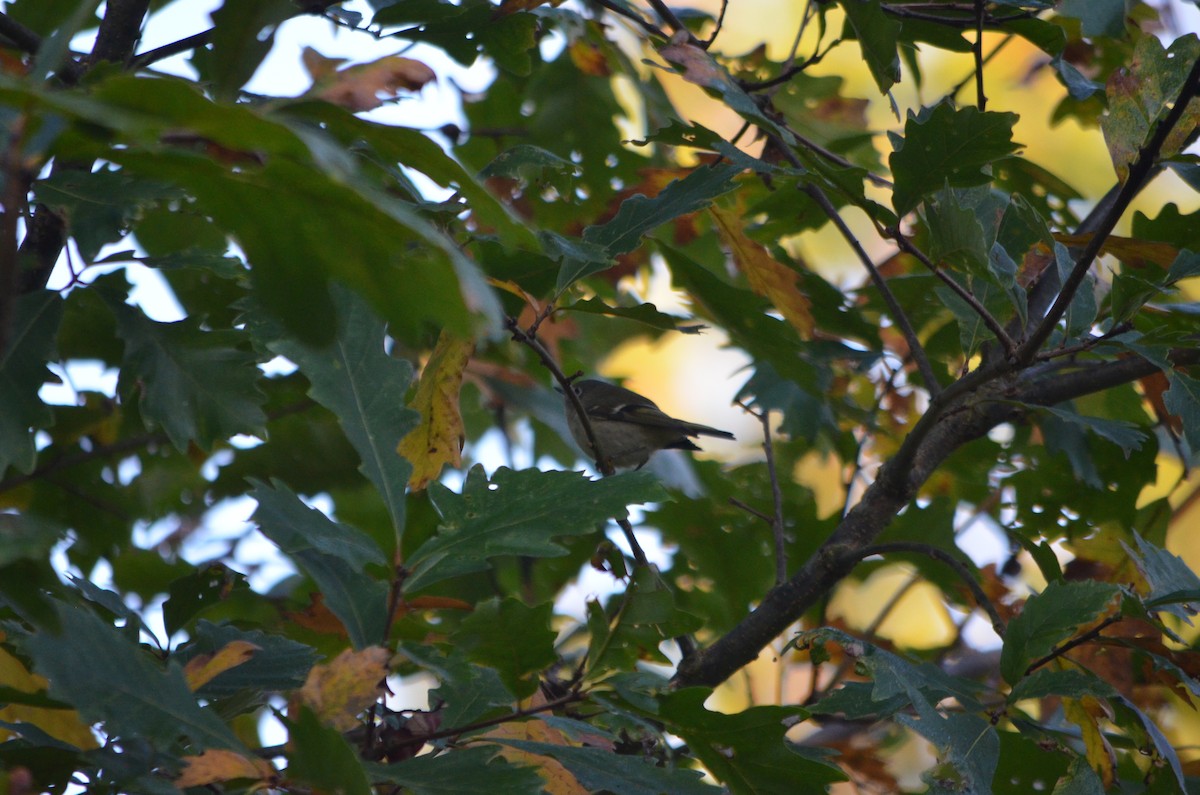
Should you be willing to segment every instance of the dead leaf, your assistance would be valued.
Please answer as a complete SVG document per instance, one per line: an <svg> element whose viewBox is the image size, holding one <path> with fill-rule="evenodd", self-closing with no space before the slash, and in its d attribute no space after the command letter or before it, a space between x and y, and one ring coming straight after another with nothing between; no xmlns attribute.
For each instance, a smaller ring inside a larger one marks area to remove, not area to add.
<svg viewBox="0 0 1200 795"><path fill-rule="evenodd" d="M1142 240L1114 235L1107 237L1101 249L1101 253L1113 256L1129 267L1136 268L1155 266L1165 271L1169 269L1179 254L1179 248L1165 242ZM1092 240L1092 234L1075 235L1056 233L1053 239L1070 247L1084 247Z"/></svg>
<svg viewBox="0 0 1200 795"><path fill-rule="evenodd" d="M742 229L739 217L734 213L712 206L709 210L715 220L718 232L725 245L729 248L738 267L746 276L754 292L770 300L783 316L799 333L802 339L811 339L814 331L814 321L811 312L811 302L798 286L799 274L793 269L775 260L764 246L748 237Z"/></svg>
<svg viewBox="0 0 1200 795"><path fill-rule="evenodd" d="M300 703L309 706L321 721L339 731L347 731L358 725L358 716L379 698L383 691L382 683L389 672L388 665L392 653L384 647L370 647L359 651L346 649L330 663L314 665L301 689L296 694Z"/></svg>
<svg viewBox="0 0 1200 795"><path fill-rule="evenodd" d="M232 641L214 653L200 655L191 659L185 667L184 673L189 689L194 692L220 674L250 660L262 648L245 641Z"/></svg>
<svg viewBox="0 0 1200 795"><path fill-rule="evenodd" d="M400 454L413 464L413 472L408 483L412 490L422 490L439 475L444 465L461 466L461 449L465 435L459 405L459 397L464 369L474 349L474 343L443 330L423 370L411 407L421 414L419 426L401 440L397 449Z"/></svg>
<svg viewBox="0 0 1200 795"><path fill-rule="evenodd" d="M248 779L268 787L275 783L276 771L266 760L248 758L232 751L220 749L209 749L197 756L184 757L184 767L173 783L180 789L210 785L240 779Z"/></svg>
<svg viewBox="0 0 1200 795"><path fill-rule="evenodd" d="M324 57L311 48L306 48L302 58L315 83L308 93L354 112L362 112L380 107L386 100L394 98L401 91L416 91L436 79L436 74L423 62L400 56L387 56L368 63L339 68L344 61Z"/></svg>
<svg viewBox="0 0 1200 795"><path fill-rule="evenodd" d="M583 40L578 40L568 47L569 56L576 67L584 74L599 77L609 77L611 73L607 59L598 46Z"/></svg>
<svg viewBox="0 0 1200 795"><path fill-rule="evenodd" d="M681 70L680 74L686 81L705 88L721 89L729 83L728 75L713 59L708 52L697 46L686 42L686 37L678 35L672 39L672 43L659 49L659 55Z"/></svg>

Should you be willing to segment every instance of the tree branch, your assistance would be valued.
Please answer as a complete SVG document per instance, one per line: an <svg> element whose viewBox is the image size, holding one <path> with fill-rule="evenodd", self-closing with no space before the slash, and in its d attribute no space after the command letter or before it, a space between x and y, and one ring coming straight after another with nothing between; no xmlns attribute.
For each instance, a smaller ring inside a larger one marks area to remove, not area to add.
<svg viewBox="0 0 1200 795"><path fill-rule="evenodd" d="M985 611L991 620L993 629L999 637L1004 638L1006 627L997 609L967 567L952 555L944 550L927 544L912 542L893 542L869 546L859 552L860 559L875 555L884 555L892 552L920 554L934 559L950 567L971 592L979 607Z"/></svg>
<svg viewBox="0 0 1200 795"><path fill-rule="evenodd" d="M884 464L858 504L848 512L831 536L787 582L770 590L759 605L725 636L681 662L673 681L674 686L716 685L756 658L759 652L807 611L855 566L858 557L886 528L898 511L916 495L918 489L946 458L964 444L982 436L1001 422L1020 420L1024 411L1017 403L1049 405L1101 391L1160 371L1155 364L1141 357L1131 357L1066 373L1062 365L1045 365L994 383L1000 370L984 367L959 380L942 392L903 443L896 455ZM1200 364L1200 348L1186 348L1172 352L1172 363L1180 367Z"/></svg>
<svg viewBox="0 0 1200 795"><path fill-rule="evenodd" d="M1127 178L1112 201L1112 205L1100 220L1092 237L1079 255L1071 272L1063 283L1052 306L1017 352L1017 361L1024 364L1032 361L1066 312L1096 257L1134 197L1140 192L1147 178L1156 166L1156 161L1168 137L1185 113L1191 100L1200 94L1200 58L1194 64L1170 111L1156 129L1148 142L1139 152L1138 158L1129 168Z"/></svg>
<svg viewBox="0 0 1200 795"><path fill-rule="evenodd" d="M31 55L36 55L41 46L42 40L39 35L15 20L6 14L0 13L0 36L3 36L13 43L19 49Z"/></svg>
<svg viewBox="0 0 1200 795"><path fill-rule="evenodd" d="M211 28L207 30L145 52L136 55L130 62L130 69L135 70L143 68L161 60L202 47L210 41L216 28Z"/></svg>
<svg viewBox="0 0 1200 795"><path fill-rule="evenodd" d="M867 271L872 282L883 298L894 322L904 337L913 358L930 394L936 396L941 390L941 386L937 379L918 337L901 305L862 246L820 188L812 184L804 186L803 190L818 204L845 239Z"/></svg>

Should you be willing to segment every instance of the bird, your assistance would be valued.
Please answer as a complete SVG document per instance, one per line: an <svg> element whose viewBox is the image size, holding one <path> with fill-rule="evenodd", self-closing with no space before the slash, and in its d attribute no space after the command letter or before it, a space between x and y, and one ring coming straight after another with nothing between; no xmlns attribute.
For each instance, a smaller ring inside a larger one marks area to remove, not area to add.
<svg viewBox="0 0 1200 795"><path fill-rule="evenodd" d="M701 450L689 437L708 436L735 440L733 433L711 427L674 418L666 414L651 400L633 391L595 379L585 379L572 382L571 387L582 405L605 460L597 464L607 463L614 468L642 468L653 453L661 449ZM569 395L564 394L564 404L569 428L573 437L583 450L596 457L583 424Z"/></svg>

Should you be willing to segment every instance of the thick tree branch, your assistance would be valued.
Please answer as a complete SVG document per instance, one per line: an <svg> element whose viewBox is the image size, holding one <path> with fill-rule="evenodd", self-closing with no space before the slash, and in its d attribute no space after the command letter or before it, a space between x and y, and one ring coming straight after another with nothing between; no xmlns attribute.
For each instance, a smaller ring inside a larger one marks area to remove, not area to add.
<svg viewBox="0 0 1200 795"><path fill-rule="evenodd" d="M716 685L756 658L759 652L807 611L853 569L864 550L879 536L938 466L959 447L982 436L1001 422L1020 420L1024 412L1022 405L1052 405L1133 381L1159 370L1150 360L1133 357L1067 372L1062 364L1045 365L1000 379L990 370L977 370L945 390L891 459L883 465L875 481L824 544L788 581L768 592L759 606L725 636L681 662L673 682L677 686ZM1200 349L1190 348L1173 351L1172 363L1180 367L1200 365Z"/></svg>

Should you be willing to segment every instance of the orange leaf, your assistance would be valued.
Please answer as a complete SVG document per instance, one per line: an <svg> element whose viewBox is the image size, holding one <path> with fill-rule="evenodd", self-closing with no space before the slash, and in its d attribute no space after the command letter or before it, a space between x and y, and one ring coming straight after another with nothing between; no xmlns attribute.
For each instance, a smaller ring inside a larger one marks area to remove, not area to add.
<svg viewBox="0 0 1200 795"><path fill-rule="evenodd" d="M246 662L254 656L262 648L245 641L232 641L213 654L202 654L190 660L185 667L184 673L189 689L195 691L222 673Z"/></svg>
<svg viewBox="0 0 1200 795"><path fill-rule="evenodd" d="M740 225L740 220L734 213L712 206L710 212L715 220L719 236L731 251L735 263L746 276L754 292L770 300L785 318L799 333L802 339L812 339L814 321L811 312L811 302L798 287L799 273L774 259L764 246L746 236Z"/></svg>
<svg viewBox="0 0 1200 795"><path fill-rule="evenodd" d="M204 786L239 779L249 779L257 782L264 786L271 786L275 783L276 771L266 760L248 758L229 750L209 749L197 756L184 757L185 766L174 782L179 789L191 787Z"/></svg>
<svg viewBox="0 0 1200 795"><path fill-rule="evenodd" d="M357 716L375 702L383 692L382 684L389 671L387 665L392 653L384 647L371 647L360 651L346 649L330 663L313 665L304 684L297 694L300 702L310 707L321 720L339 731L346 731L358 725Z"/></svg>
<svg viewBox="0 0 1200 795"><path fill-rule="evenodd" d="M421 414L420 424L400 441L397 451L414 466L409 485L413 490L424 489L430 481L437 477L446 463L458 468L461 464L461 450L465 435L459 405L459 397L464 369L475 347L471 340L463 339L443 330L423 370L411 407Z"/></svg>
<svg viewBox="0 0 1200 795"><path fill-rule="evenodd" d="M568 52L573 63L583 74L599 77L607 77L611 75L611 71L604 53L596 45L582 40L578 40L569 46Z"/></svg>

